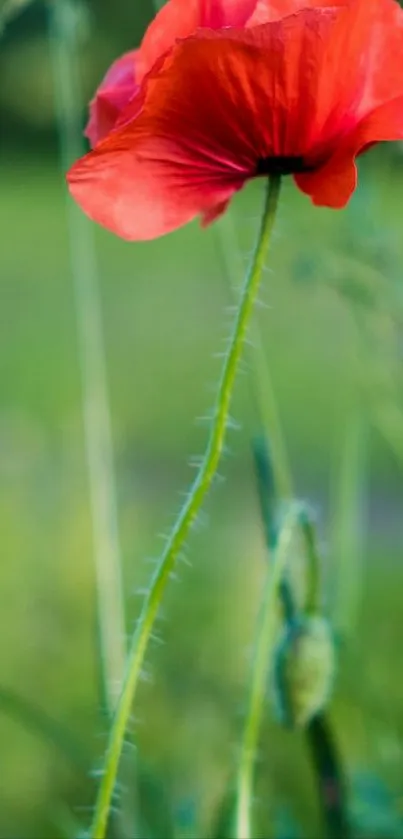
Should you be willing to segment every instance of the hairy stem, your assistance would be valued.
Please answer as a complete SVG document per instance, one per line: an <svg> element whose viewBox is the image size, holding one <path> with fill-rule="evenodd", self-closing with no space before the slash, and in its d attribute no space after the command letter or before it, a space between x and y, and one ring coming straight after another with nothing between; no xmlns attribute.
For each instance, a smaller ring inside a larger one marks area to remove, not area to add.
<svg viewBox="0 0 403 839"><path fill-rule="evenodd" d="M277 402L270 371L267 361L265 348L258 320L255 315L252 326L252 343L250 348L251 374L250 382L251 396L260 430L264 431L271 443L271 457L273 477L279 496L283 499L291 500L293 493L293 480ZM231 213L226 213L217 224L217 241L228 286L232 292L233 280L238 276L240 262L238 245Z"/></svg>
<svg viewBox="0 0 403 839"><path fill-rule="evenodd" d="M236 839L252 839L252 825L253 779L255 762L267 689L267 678L276 638L279 590L285 569L294 529L299 523L299 505L292 504L279 532L277 541L267 572L265 588L258 623L250 683L250 690L240 755L236 794L235 833Z"/></svg>
<svg viewBox="0 0 403 839"><path fill-rule="evenodd" d="M140 676L147 645L158 613L168 580L188 534L215 476L222 452L228 423L230 404L239 363L241 358L247 331L261 279L275 218L280 186L280 178L272 178L268 183L264 211L256 248L243 290L228 351L225 358L211 431L205 455L187 499L173 527L151 583L132 642L124 684L112 727L91 833L92 839L104 839L125 734Z"/></svg>

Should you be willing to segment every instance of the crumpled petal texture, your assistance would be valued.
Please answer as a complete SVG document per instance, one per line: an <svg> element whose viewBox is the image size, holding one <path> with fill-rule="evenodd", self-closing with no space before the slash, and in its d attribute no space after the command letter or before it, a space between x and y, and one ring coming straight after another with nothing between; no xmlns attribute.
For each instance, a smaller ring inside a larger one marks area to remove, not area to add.
<svg viewBox="0 0 403 839"><path fill-rule="evenodd" d="M403 138L403 13L395 0L350 0L328 3L293 0L170 0L151 25L135 59L138 90L123 106L110 132L68 174L72 194L91 218L127 239L151 239L176 229L200 214L206 224L225 211L232 196L249 180L261 173L261 161L278 161L299 161L293 172L297 186L318 205L340 208L346 204L357 184L355 158L376 142Z"/></svg>

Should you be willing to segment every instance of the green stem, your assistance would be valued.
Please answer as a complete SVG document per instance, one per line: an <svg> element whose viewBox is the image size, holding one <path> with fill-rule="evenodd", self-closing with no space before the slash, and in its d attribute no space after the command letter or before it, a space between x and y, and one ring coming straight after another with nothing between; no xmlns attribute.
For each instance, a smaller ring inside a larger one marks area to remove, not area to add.
<svg viewBox="0 0 403 839"><path fill-rule="evenodd" d="M254 460L261 515L268 554L269 558L275 550L278 542L280 520L279 515L279 507L271 453L268 442L264 437L260 436L253 441L253 448ZM286 622L290 622L295 618L296 609L290 583L285 573L279 585L279 598L283 613L283 617Z"/></svg>
<svg viewBox="0 0 403 839"><path fill-rule="evenodd" d="M298 526L300 512L299 505L292 505L279 532L278 539L268 570L262 604L258 622L257 635L254 647L254 658L252 666L248 706L241 746L241 750L237 780L235 826L235 839L252 839L252 825L251 818L253 795L253 783L254 767L264 707L267 690L267 678L276 638L277 619L278 615L277 609L280 585L282 580L295 527Z"/></svg>
<svg viewBox="0 0 403 839"><path fill-rule="evenodd" d="M305 547L305 555L307 563L307 577L308 581L305 607L304 611L308 615L316 614L320 606L321 586L321 562L318 550L316 530L310 514L307 509L302 506L300 510L300 528Z"/></svg>
<svg viewBox="0 0 403 839"><path fill-rule="evenodd" d="M269 556L275 550L278 538L279 510L271 451L267 438L262 434L253 438L252 445L256 479L262 522L266 544Z"/></svg>
<svg viewBox="0 0 403 839"><path fill-rule="evenodd" d="M110 410L107 385L102 316L98 285L95 245L91 226L74 203L68 198L67 215L72 278L74 285L82 392L84 429L94 550L94 563L96 578L98 635L101 693L107 710L112 717L121 688L125 663L125 622L121 566ZM49 2L50 49L54 82L62 169L66 170L73 160L84 152L81 122L81 87L78 69L77 27L78 23L76 6L69 0Z"/></svg>
<svg viewBox="0 0 403 839"><path fill-rule="evenodd" d="M367 422L360 404L347 420L344 435L342 450L338 460L333 502L334 515L332 526L332 558L335 577L334 581L336 592L334 608L334 623L341 636L346 639L355 631L360 604L363 575L364 548L368 468L368 433Z"/></svg>
<svg viewBox="0 0 403 839"><path fill-rule="evenodd" d="M347 815L347 793L343 768L333 736L331 725L325 710L311 721L306 731L306 737L311 755L322 813L326 839L349 838L350 832ZM254 441L253 448L262 520L269 556L275 550L278 538L278 519L276 490L270 453L267 442L262 436ZM314 525L308 511L301 505L299 510L298 525L304 539L308 566L308 589L305 606L305 611L308 615L317 613L320 603L320 562ZM289 580L284 575L278 586L278 591L285 624L292 627L299 614Z"/></svg>
<svg viewBox="0 0 403 839"><path fill-rule="evenodd" d="M268 182L264 212L256 248L243 290L229 347L224 363L213 423L205 455L199 471L188 497L174 525L152 581L133 638L123 687L113 723L105 761L104 773L100 787L90 836L94 839L104 839L125 734L140 676L147 645L158 613L168 580L191 527L198 514L216 473L223 448L228 422L230 405L235 381L255 300L259 287L274 223L280 188L280 178L275 177Z"/></svg>
<svg viewBox="0 0 403 839"><path fill-rule="evenodd" d="M346 781L343 767L333 735L332 729L327 713L321 713L312 720L308 727L306 734L316 778L319 798L323 816L324 828L324 839L350 839L351 833L348 816L347 795Z"/></svg>
<svg viewBox="0 0 403 839"><path fill-rule="evenodd" d="M35 734L57 747L71 763L75 770L85 777L88 771L89 760L81 744L70 731L29 700L27 700L10 689L0 686L0 711L15 719L25 727L31 734Z"/></svg>
<svg viewBox="0 0 403 839"><path fill-rule="evenodd" d="M271 375L267 361L265 349L257 317L255 315L252 326L252 335L253 341L250 349L251 363L251 374L250 383L252 400L255 406L255 411L261 427L265 432L271 444L271 459L273 466L274 482L279 495L282 499L291 500L293 493L293 482L290 464L279 412ZM227 279L227 283L232 291L233 279L238 275L240 262L238 246L232 218L230 213L226 213L218 223L217 228L220 235L220 248L224 270Z"/></svg>

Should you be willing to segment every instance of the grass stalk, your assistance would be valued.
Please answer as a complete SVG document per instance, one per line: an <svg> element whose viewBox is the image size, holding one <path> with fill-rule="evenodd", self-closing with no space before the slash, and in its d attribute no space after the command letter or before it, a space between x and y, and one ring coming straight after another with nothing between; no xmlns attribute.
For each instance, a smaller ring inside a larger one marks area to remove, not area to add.
<svg viewBox="0 0 403 839"><path fill-rule="evenodd" d="M305 550L305 555L307 566L307 586L306 601L304 611L306 615L315 615L320 611L321 587L321 561L318 548L317 539L317 535L314 522L309 510L302 505L300 513L300 528Z"/></svg>
<svg viewBox="0 0 403 839"><path fill-rule="evenodd" d="M254 439L252 446L253 450L255 472L261 517L268 557L272 556L277 546L279 533L280 513L279 502L271 454L268 441L263 434ZM279 587L278 594L284 621L291 623L296 615L296 608L290 583L286 574L283 574Z"/></svg>
<svg viewBox="0 0 403 839"><path fill-rule="evenodd" d="M71 269L74 285L82 387L85 442L91 510L96 578L99 645L102 673L103 700L109 713L113 712L121 687L125 663L125 625L117 510L110 411L107 388L101 305L99 294L95 247L91 225L71 199L67 196L67 209L70 249ZM75 5L69 0L58 0L49 4L51 66L53 74L62 166L63 172L84 151L81 126L82 98L78 68L77 19Z"/></svg>
<svg viewBox="0 0 403 839"><path fill-rule="evenodd" d="M136 630L133 637L124 684L114 719L106 755L103 775L96 804L94 818L90 833L91 839L104 839L126 730L139 680L148 643L163 597L168 581L191 528L201 508L206 495L214 479L223 449L228 423L230 406L236 378L257 293L259 289L274 222L280 189L280 177L268 180L263 216L256 247L241 296L233 330L223 367L212 426L204 458L192 487L168 538L166 546L158 564L142 609Z"/></svg>
<svg viewBox="0 0 403 839"><path fill-rule="evenodd" d="M299 504L291 504L279 531L277 542L267 569L265 586L258 621L250 680L250 688L242 740L236 787L235 839L252 839L252 813L254 769L267 691L268 675L276 640L276 633L278 622L278 613L277 608L281 583L284 573L295 527L299 525Z"/></svg>
<svg viewBox="0 0 403 839"><path fill-rule="evenodd" d="M350 839L351 831L348 817L346 784L344 772L333 735L332 727L327 712L322 712L309 723L306 733L308 746L315 775L324 828L324 839Z"/></svg>
<svg viewBox="0 0 403 839"><path fill-rule="evenodd" d="M13 718L29 731L55 747L75 769L84 778L88 772L89 760L83 749L70 730L66 728L29 700L26 699L11 689L0 686L0 712L7 714L8 718Z"/></svg>
<svg viewBox="0 0 403 839"><path fill-rule="evenodd" d="M324 839L349 838L350 832L347 811L347 791L343 769L333 735L332 727L326 711L321 711L307 726L306 737L316 782L323 823ZM278 528L277 501L270 455L267 443L262 437L254 442L254 457L261 513L267 548L270 556L276 547L279 535ZM318 614L320 589L320 560L317 544L317 539L313 523L306 508L301 504L298 511L298 526L304 541L308 565L308 591L304 611L308 615ZM278 587L278 595L281 603L284 623L290 627L298 620L298 610L291 586L284 573Z"/></svg>
<svg viewBox="0 0 403 839"><path fill-rule="evenodd" d="M364 534L365 500L367 476L367 438L368 432L361 408L357 407L347 420L344 435L342 449L334 481L333 502L334 515L332 525L332 556L335 578L336 596L333 619L338 632L342 638L346 638L354 631L357 621L362 584L364 549Z"/></svg>

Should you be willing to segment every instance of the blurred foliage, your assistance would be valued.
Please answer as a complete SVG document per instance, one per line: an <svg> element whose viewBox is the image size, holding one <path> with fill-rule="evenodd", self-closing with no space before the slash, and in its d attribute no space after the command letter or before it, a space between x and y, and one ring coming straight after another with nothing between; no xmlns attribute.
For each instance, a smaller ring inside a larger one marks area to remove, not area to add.
<svg viewBox="0 0 403 839"><path fill-rule="evenodd" d="M4 560L0 572L2 598L1 681L73 732L88 757L88 767L101 759L105 724L98 694L95 658L94 583L80 408L80 390L64 208L64 187L53 161L9 156L1 171L2 274L0 519ZM202 233L193 225L150 246L131 247L97 230L118 477L121 534L130 620L137 615L142 596L129 595L145 586L150 569L143 558L159 552L158 532L177 508L177 493L191 476L184 466L189 454L201 451L205 430L192 422L206 411L212 397L205 385L216 380L218 366L212 356L224 333L226 295L215 247L215 228ZM247 658L262 581L264 549L251 471L249 445L250 411L245 380L241 380L234 412L245 427L229 441L237 455L223 463L227 482L213 493L207 511L211 525L192 540L192 570L180 571L180 584L170 589L164 622L157 629L165 644L152 650L148 661L154 680L142 688L135 729L141 755L164 784L174 812L195 799L202 829L213 823L234 767ZM265 297L272 308L259 313L300 493L319 502L322 538L329 535L328 486L341 441L340 428L358 400L357 334L348 300L327 280L326 264L339 276L350 252L351 228L361 211L361 195L344 215L312 210L290 185L286 189ZM355 633L343 654L333 720L350 773L357 765L373 767L384 782L399 785L403 738L402 696L399 669L402 622L400 597L401 483L399 467L380 436L371 434L372 486L369 535L364 541L366 579ZM4 715L0 719L2 786L0 836L54 837L63 800L85 825L96 782L74 772L58 750ZM290 802L305 833L315 818L315 791L302 744L267 719L261 754L257 811L264 826L271 800ZM400 182L395 171L377 156L364 167L364 182L385 240L389 274L382 273L389 294L398 297ZM245 255L252 237L259 189L252 187L235 203L234 220ZM373 261L363 245L358 274ZM314 268L309 278L299 270L309 257ZM398 305L389 314L398 325Z"/></svg>
<svg viewBox="0 0 403 839"><path fill-rule="evenodd" d="M47 31L48 3L53 0L0 0L0 79L0 120L4 128L2 132L2 143L13 144L19 141L21 131L40 147L46 148L54 137L55 123L54 93L47 44ZM83 99L82 106L84 119L84 105L101 79L109 63L121 52L136 46L153 14L153 0L144 0L135 5L125 2L116 2L112 4L107 0L73 0L72 5L76 19L76 24L82 47L80 67L83 84Z"/></svg>
<svg viewBox="0 0 403 839"><path fill-rule="evenodd" d="M86 766L97 765L104 749L106 722L97 682L94 578L81 413L80 386L63 179L56 158L53 85L50 73L44 5L36 0L9 19L0 46L1 191L0 470L0 514L1 546L0 681L5 695L18 695L13 708L0 707L0 837L34 839L70 834L88 821L97 779L71 765L70 758L15 710L32 708L80 744ZM318 505L321 537L328 541L332 520L328 497L347 420L361 410L370 429L371 481L362 545L365 573L356 624L348 645L343 645L332 719L350 782L359 839L390 837L402 830L403 690L400 669L403 622L401 605L402 475L402 285L403 244L401 234L402 161L398 147L376 150L362 160L360 188L345 213L331 213L313 208L290 184L285 187L276 243L262 299L271 306L259 316L300 493ZM135 779L130 741L124 756L122 802L130 827L136 821L139 836L161 836L173 823L176 836L204 835L220 822L236 759L248 656L263 579L265 556L251 467L250 431L254 424L245 377L239 384L235 410L244 428L229 440L235 454L222 465L227 481L213 492L207 508L210 526L194 536L190 553L193 569L181 569L179 584L171 587L159 633L165 645L152 647L148 663L153 679L143 684L134 724L139 757ZM152 244L130 246L96 230L118 480L121 537L130 631L152 568L143 558L159 553L161 523L170 522L190 473L184 463L204 445L205 428L192 422L208 410L219 364L212 357L227 333L227 296L217 246L217 227L201 233L196 224ZM265 837L273 808L278 810L277 837L318 835L318 803L304 738L277 727L268 706L259 764L256 812ZM137 42L152 12L151 3L95 0L81 8L83 100L87 99L112 58ZM256 183L234 201L233 218L245 264L254 234L259 195ZM329 582L337 578L338 556L328 558ZM325 593L330 612L334 606L335 589L330 583ZM365 766L367 783L358 787L353 778Z"/></svg>
<svg viewBox="0 0 403 839"><path fill-rule="evenodd" d="M361 772L356 775L353 780L352 815L357 837L365 839L375 839L381 836L387 839L399 839L403 833L403 808L401 804L401 797L392 790L376 776L368 772Z"/></svg>

